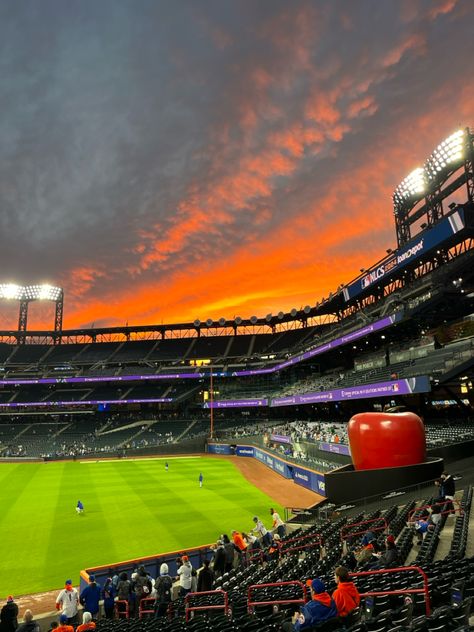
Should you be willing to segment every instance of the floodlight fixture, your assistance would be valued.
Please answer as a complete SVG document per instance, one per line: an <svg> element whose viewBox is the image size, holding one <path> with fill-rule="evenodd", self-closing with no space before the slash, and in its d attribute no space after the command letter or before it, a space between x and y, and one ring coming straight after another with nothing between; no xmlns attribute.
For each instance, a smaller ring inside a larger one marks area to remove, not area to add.
<svg viewBox="0 0 474 632"><path fill-rule="evenodd" d="M396 206L402 205L407 201L415 201L422 198L426 190L426 184L424 168L418 167L411 172L400 184L395 190L393 196L393 200Z"/></svg>
<svg viewBox="0 0 474 632"><path fill-rule="evenodd" d="M225 325L226 321L226 319L222 317L222 318L218 319L220 320L218 321L220 326L223 327Z"/></svg>
<svg viewBox="0 0 474 632"><path fill-rule="evenodd" d="M210 318L209 317L206 321L206 323L207 327L211 327L213 324L213 320Z"/></svg>
<svg viewBox="0 0 474 632"><path fill-rule="evenodd" d="M198 319L196 319L193 324L197 328L201 325L201 321Z"/></svg>
<svg viewBox="0 0 474 632"><path fill-rule="evenodd" d="M240 316L236 316L234 320L234 321L236 325L240 325L242 322L242 318Z"/></svg>
<svg viewBox="0 0 474 632"><path fill-rule="evenodd" d="M255 315L250 318L250 322L253 324L256 324L258 321L257 315L256 317Z"/></svg>
<svg viewBox="0 0 474 632"><path fill-rule="evenodd" d="M19 312L18 331L23 333L27 331L28 307L30 302L39 301L50 301L55 303L55 315L54 328L55 332L60 332L62 328L64 294L62 288L56 287L49 284L33 285L23 286L13 283L0 284L0 299L13 300L19 301L20 305ZM25 336L18 337L19 343L25 343ZM59 338L54 338L56 343Z"/></svg>
<svg viewBox="0 0 474 632"><path fill-rule="evenodd" d="M12 283L0 284L0 298L12 300L27 301L45 300L52 301L57 301L61 300L63 293L62 288L52 286L48 284L38 285L22 286Z"/></svg>
<svg viewBox="0 0 474 632"><path fill-rule="evenodd" d="M285 312L280 311L277 316L278 316L278 319L281 320L283 319L285 314L283 313Z"/></svg>
<svg viewBox="0 0 474 632"><path fill-rule="evenodd" d="M11 283L7 284L0 284L0 297L8 300L16 299L14 300L21 300L22 288L21 286Z"/></svg>
<svg viewBox="0 0 474 632"><path fill-rule="evenodd" d="M305 314L306 314L310 313L311 309L312 308L308 305L306 305L303 310Z"/></svg>
<svg viewBox="0 0 474 632"><path fill-rule="evenodd" d="M461 165L465 157L466 135L466 130L459 129L439 144L425 163L425 171L428 179L432 181L437 179L446 172Z"/></svg>
<svg viewBox="0 0 474 632"><path fill-rule="evenodd" d="M298 313L296 308L293 308L290 313L291 317L295 318L297 314Z"/></svg>
<svg viewBox="0 0 474 632"><path fill-rule="evenodd" d="M265 319L268 323L269 322L271 321L273 317L272 313L270 313L266 315Z"/></svg>

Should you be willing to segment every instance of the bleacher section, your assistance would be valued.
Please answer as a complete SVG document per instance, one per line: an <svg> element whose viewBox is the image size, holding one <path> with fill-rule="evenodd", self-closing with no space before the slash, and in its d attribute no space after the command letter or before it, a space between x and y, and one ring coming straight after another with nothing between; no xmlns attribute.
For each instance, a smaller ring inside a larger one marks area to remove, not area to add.
<svg viewBox="0 0 474 632"><path fill-rule="evenodd" d="M435 632L443 630L469 630L468 623L474 595L474 558L465 558L471 516L472 488L468 487L459 496L461 510L457 518L444 518L425 537L420 547L416 546L415 532L411 517L417 515L416 510L434 501L433 497L407 501L403 504L362 512L356 506L351 512L335 515L330 519L316 518L311 525L299 526L273 546L273 553L248 555L249 560L242 564L235 561L233 569L215 578L213 592L173 598L165 616L155 618L151 601L151 614L144 613L133 619L99 620L97 629L106 632L146 632L150 631L229 632L278 632L283 624L305 601L304 587L307 581L317 577L323 581L329 594L335 590L334 569L343 563L351 572L351 578L362 597L360 606L345 618L337 617L308 631L388 632L392 631ZM374 543L383 550L386 535L391 534L396 540L399 561L396 568L384 567L376 563L377 557L365 564L357 564L353 552L361 548L363 535L372 528L375 536ZM225 603L224 596L228 601L228 610L218 607ZM436 559L436 552L443 550L443 556Z"/></svg>

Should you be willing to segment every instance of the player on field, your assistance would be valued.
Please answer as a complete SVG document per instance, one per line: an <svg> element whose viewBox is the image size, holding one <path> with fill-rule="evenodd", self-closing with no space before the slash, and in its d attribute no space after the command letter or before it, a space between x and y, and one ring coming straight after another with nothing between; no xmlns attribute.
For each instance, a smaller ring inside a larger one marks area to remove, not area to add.
<svg viewBox="0 0 474 632"><path fill-rule="evenodd" d="M201 489L203 485L203 475L201 472L199 475L199 485Z"/></svg>
<svg viewBox="0 0 474 632"><path fill-rule="evenodd" d="M84 512L84 508L83 503L79 500L78 500L76 508L76 512L79 514L81 514Z"/></svg>

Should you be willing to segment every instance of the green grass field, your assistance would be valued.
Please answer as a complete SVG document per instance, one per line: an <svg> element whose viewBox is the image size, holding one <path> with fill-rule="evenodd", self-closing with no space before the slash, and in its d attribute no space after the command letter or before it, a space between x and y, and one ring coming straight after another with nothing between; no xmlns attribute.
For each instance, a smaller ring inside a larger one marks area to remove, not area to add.
<svg viewBox="0 0 474 632"><path fill-rule="evenodd" d="M60 588L68 577L78 584L80 570L88 567L193 547L214 542L221 533L230 533L232 529L247 530L253 526L252 516L260 515L266 524L270 524L269 507L279 505L248 482L230 461L202 457L168 458L169 472L165 472L165 459L124 461L0 464L0 595L19 595ZM77 516L75 509L78 498L84 503L85 513ZM203 489L199 488L198 478L201 471L204 477Z"/></svg>

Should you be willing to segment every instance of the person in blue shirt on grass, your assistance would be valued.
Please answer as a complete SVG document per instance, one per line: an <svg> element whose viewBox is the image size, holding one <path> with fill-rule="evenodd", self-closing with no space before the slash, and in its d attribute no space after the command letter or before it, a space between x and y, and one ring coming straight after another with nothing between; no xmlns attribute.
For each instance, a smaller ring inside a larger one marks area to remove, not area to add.
<svg viewBox="0 0 474 632"><path fill-rule="evenodd" d="M79 514L82 514L84 511L84 507L83 503L79 500L78 500L76 508L76 512Z"/></svg>
<svg viewBox="0 0 474 632"><path fill-rule="evenodd" d="M199 485L201 489L203 485L203 475L201 472L199 475Z"/></svg>

